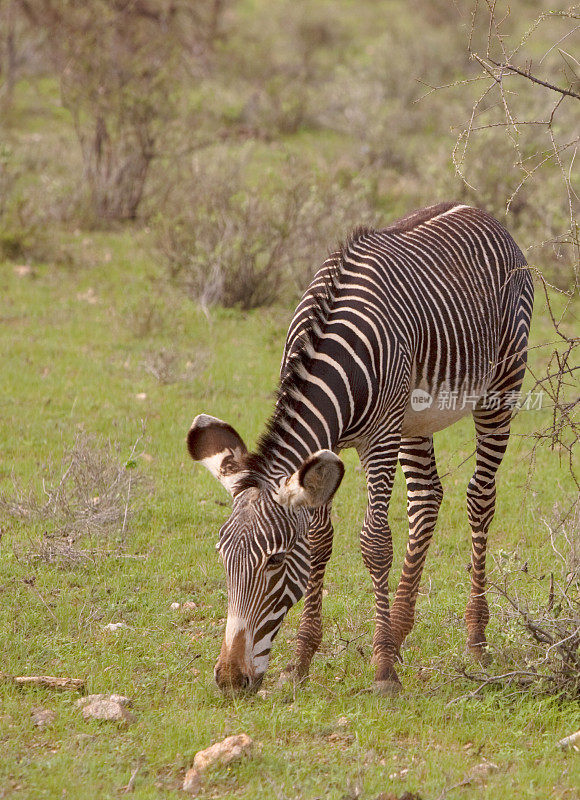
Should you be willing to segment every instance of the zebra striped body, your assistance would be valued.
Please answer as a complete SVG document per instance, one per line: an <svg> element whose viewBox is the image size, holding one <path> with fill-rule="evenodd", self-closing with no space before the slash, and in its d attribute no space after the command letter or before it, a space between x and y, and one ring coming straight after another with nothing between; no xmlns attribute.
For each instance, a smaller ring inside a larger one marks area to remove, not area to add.
<svg viewBox="0 0 580 800"><path fill-rule="evenodd" d="M221 533L219 546L228 576L228 626L216 674L219 683L237 687L257 684L266 667L272 640L286 611L307 590L298 637L296 675L304 675L321 638L320 610L323 573L332 548L330 502L343 474L335 453L346 447L356 447L367 476L369 501L361 536L362 556L371 574L378 608L373 651L378 685L388 692L399 683L392 662L411 626L421 572L443 494L436 470L432 434L473 412L477 437L477 467L468 489L468 515L472 530L472 590L466 613L469 646L476 655L482 655L488 614L484 593L486 539L495 504L495 474L507 445L514 396L523 380L533 289L523 253L499 223L481 210L449 203L421 210L380 231L360 229L322 265L297 308L286 341L276 408L255 454L249 455L234 429L204 448L197 445L199 434L226 424L208 417L198 418L189 434L190 451L197 460L219 464L224 452L234 511ZM389 608L387 584L392 558L388 508L397 460L401 463L407 481L410 536L403 570L393 605ZM223 470L211 470L224 482Z"/></svg>

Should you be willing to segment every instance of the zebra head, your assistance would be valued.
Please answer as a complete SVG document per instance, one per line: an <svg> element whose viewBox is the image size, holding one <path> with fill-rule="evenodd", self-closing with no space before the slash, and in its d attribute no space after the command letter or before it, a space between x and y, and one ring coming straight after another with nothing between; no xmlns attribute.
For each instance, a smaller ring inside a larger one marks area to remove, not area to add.
<svg viewBox="0 0 580 800"><path fill-rule="evenodd" d="M217 684L224 691L257 690L268 665L272 643L288 610L303 596L307 586L310 568L310 551L308 538L311 510L330 502L343 477L344 467L338 456L328 450L321 450L308 457L296 472L276 483L261 480L253 481L246 465L247 450L239 434L228 424L208 415L199 415L194 420L187 437L188 450L193 460L201 462L234 497L231 516L221 528L217 548L227 574L228 612L224 640L214 671Z"/></svg>

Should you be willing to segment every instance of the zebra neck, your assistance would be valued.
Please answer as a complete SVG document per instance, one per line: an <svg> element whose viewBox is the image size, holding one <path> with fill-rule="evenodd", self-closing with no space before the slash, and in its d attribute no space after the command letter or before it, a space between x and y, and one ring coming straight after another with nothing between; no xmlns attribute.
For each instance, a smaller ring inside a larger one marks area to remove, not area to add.
<svg viewBox="0 0 580 800"><path fill-rule="evenodd" d="M325 449L335 450L340 437L340 432L337 425L329 425L318 409L309 406L305 400L292 413L285 409L277 409L260 443L257 455L260 462L259 471L267 481L276 485L299 469L307 458L317 451Z"/></svg>

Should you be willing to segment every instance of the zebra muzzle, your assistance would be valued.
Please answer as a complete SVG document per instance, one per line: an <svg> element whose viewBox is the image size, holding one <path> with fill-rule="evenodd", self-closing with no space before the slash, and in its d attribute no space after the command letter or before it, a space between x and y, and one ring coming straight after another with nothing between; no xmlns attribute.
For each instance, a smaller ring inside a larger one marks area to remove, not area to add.
<svg viewBox="0 0 580 800"><path fill-rule="evenodd" d="M219 657L214 670L214 674L216 682L221 691L225 693L235 693L247 691L257 691L262 681L262 675L256 676L253 670L248 667L246 655L246 630L240 630L234 636L230 645L224 640Z"/></svg>

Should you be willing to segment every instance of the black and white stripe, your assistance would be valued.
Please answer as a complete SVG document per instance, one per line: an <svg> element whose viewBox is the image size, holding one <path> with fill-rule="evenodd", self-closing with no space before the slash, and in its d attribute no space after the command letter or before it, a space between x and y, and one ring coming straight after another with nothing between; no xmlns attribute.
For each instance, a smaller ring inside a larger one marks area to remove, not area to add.
<svg viewBox="0 0 580 800"><path fill-rule="evenodd" d="M507 445L512 408L506 394L521 389L533 297L532 280L522 253L506 230L484 211L448 202L415 213L382 230L357 229L342 248L325 261L298 305L287 336L276 408L255 453L239 459L233 514L222 530L220 549L228 575L229 609L230 640L241 627L248 633L247 668L262 675L271 642L287 609L306 591L305 608L299 629L296 672L304 675L321 638L320 612L323 571L330 555L333 535L329 512L334 486L325 503L306 502L305 465L317 463L311 477L335 468L326 453L356 447L367 476L369 502L361 535L362 556L372 576L377 608L374 654L377 683L388 690L398 683L393 663L398 649L412 626L418 585L442 497L433 448L433 433L473 412L477 438L476 468L468 489L468 514L472 532L472 590L466 614L470 648L481 655L488 615L484 593L486 536L495 508L495 476ZM407 481L410 536L404 567L393 605L389 610L387 582L392 560L388 507L398 459ZM432 396L432 407L418 411L411 400L416 390ZM274 569L267 561L276 552L284 554ZM482 400L492 395L497 399L492 408Z"/></svg>

